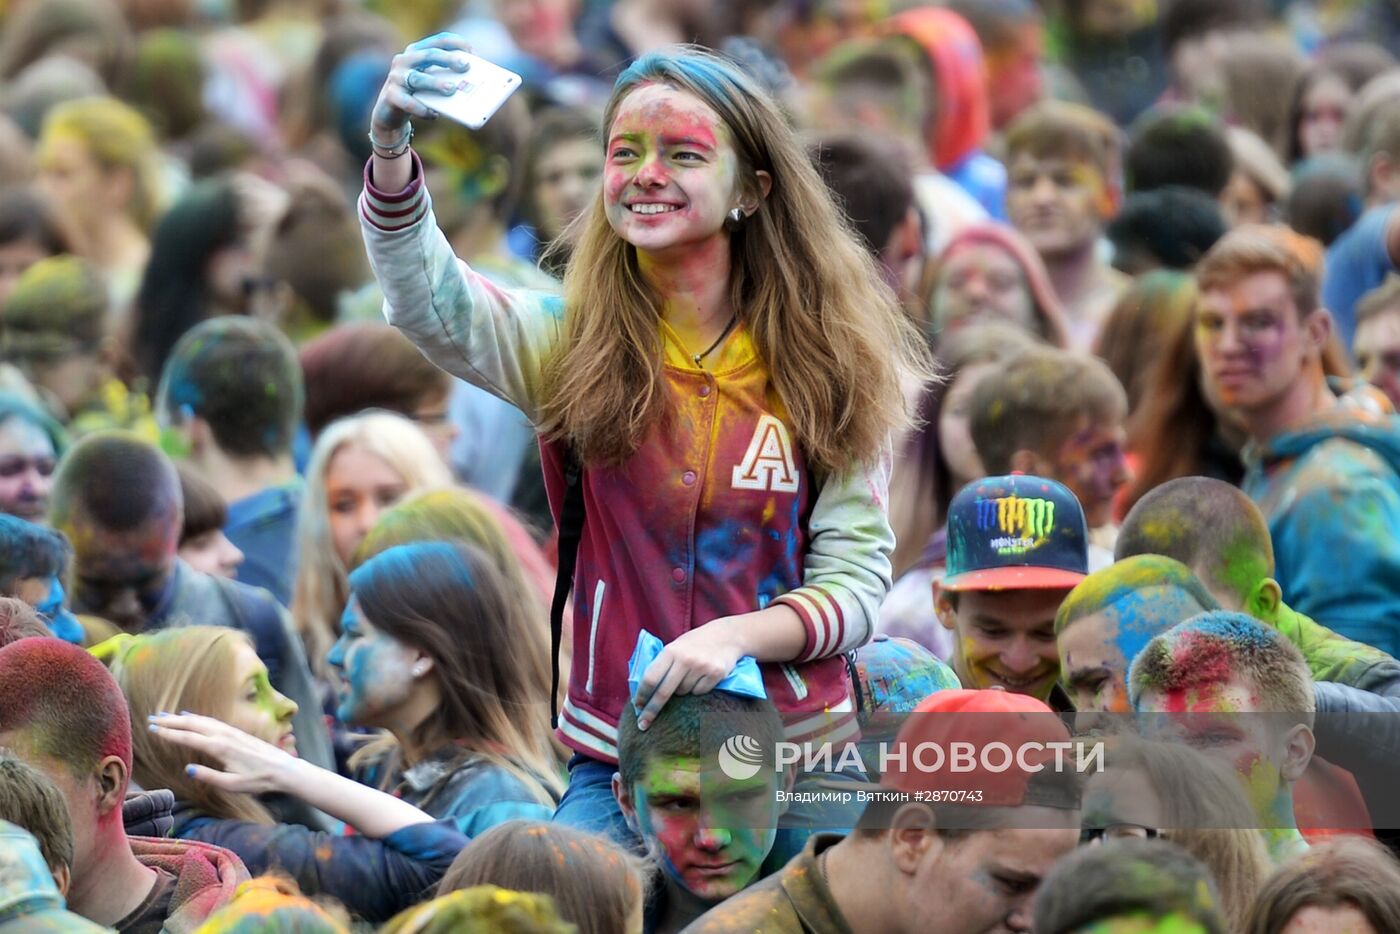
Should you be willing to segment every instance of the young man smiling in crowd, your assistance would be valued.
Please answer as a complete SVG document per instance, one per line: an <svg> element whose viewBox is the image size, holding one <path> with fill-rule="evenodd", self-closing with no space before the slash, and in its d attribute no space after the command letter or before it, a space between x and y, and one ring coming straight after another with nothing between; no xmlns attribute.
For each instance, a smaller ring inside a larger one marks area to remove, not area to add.
<svg viewBox="0 0 1400 934"><path fill-rule="evenodd" d="M965 689L999 688L1049 701L1056 709L1069 710L1068 700L1056 690L1060 666L1055 643L1055 615L1066 594L1088 574L1084 515L1075 497L1062 484L1041 477L1014 475L986 478L962 489L949 507L947 576L934 586L934 600L940 623L956 636L952 665Z"/></svg>
<svg viewBox="0 0 1400 934"><path fill-rule="evenodd" d="M1339 633L1397 655L1400 651L1400 490L1400 430L1394 417L1382 414L1370 387L1339 398L1325 378L1321 359L1332 334L1331 316L1319 305L1317 280L1318 244L1282 228L1250 225L1231 232L1208 253L1196 271L1201 294L1196 313L1195 339L1207 401L1222 417L1239 425L1247 433L1245 491L1256 501L1268 522L1283 596L1290 605Z"/></svg>

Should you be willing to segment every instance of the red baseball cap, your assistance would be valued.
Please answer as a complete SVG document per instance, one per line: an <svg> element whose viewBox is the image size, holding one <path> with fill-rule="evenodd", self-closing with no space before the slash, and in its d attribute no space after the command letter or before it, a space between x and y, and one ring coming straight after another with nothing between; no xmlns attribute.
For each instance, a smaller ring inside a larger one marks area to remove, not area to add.
<svg viewBox="0 0 1400 934"><path fill-rule="evenodd" d="M884 763L886 767L878 784L881 789L915 795L917 800L930 800L929 793L952 794L945 799L950 803L977 806L1037 805L1077 810L1079 801L1077 781L1053 780L1076 769L1070 734L1061 717L1044 703L1030 696L1003 691L958 689L938 691L919 704L903 724ZM970 751L961 769L955 761L959 749Z"/></svg>

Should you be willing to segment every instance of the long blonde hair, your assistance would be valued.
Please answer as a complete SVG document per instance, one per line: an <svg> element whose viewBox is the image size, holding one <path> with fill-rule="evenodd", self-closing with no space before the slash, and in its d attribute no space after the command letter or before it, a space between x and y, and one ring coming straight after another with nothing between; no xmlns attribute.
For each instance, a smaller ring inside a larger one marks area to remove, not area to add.
<svg viewBox="0 0 1400 934"><path fill-rule="evenodd" d="M867 252L858 243L778 107L754 81L728 61L692 46L641 55L617 80L603 118L605 136L624 97L644 84L659 82L695 95L718 114L732 136L748 194L755 194L755 171L771 174L771 193L731 238L730 302L752 337L808 461L818 472L843 474L875 460L884 445L913 421L900 385L907 374L925 382L934 373L924 342ZM545 364L539 426L549 437L571 441L585 462L622 463L636 450L649 430L667 415L658 314L663 300L640 276L636 249L616 234L607 221L601 192L580 220L581 234L564 282L566 313L564 345Z"/></svg>
<svg viewBox="0 0 1400 934"><path fill-rule="evenodd" d="M189 626L135 636L121 634L93 648L92 652L107 663L128 702L132 724L146 724L148 716L163 711L187 711L227 721L239 686L233 681L236 646L240 643L253 647L247 634L225 627ZM132 729L133 779L143 788L169 788L178 800L213 818L242 820L267 825L276 823L266 809L251 795L226 791L188 776L184 768L191 762L220 769L221 763L141 729Z"/></svg>
<svg viewBox="0 0 1400 934"><path fill-rule="evenodd" d="M298 517L297 538L298 562L291 611L313 669L324 676L327 672L326 656L338 632L338 620L348 600L347 569L334 550L329 527L329 510L325 482L330 462L342 448L353 443L380 457L399 474L411 492L451 485L452 475L427 437L413 422L394 413L369 411L337 420L326 427L316 441L305 474L306 485Z"/></svg>

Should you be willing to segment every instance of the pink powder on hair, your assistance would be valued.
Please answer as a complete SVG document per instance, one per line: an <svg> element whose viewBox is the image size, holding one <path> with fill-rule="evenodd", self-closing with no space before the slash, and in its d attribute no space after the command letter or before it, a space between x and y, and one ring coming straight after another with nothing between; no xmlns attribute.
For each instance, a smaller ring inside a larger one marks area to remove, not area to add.
<svg viewBox="0 0 1400 934"><path fill-rule="evenodd" d="M94 752L99 758L118 755L130 770L132 759L130 723L127 703L113 677L99 661L83 649L57 639L35 638L20 640L0 650L0 695L5 701L0 707L0 732L28 730L49 755L69 763L68 755L88 752L71 746L79 737L53 734L85 727L89 733L103 733Z"/></svg>

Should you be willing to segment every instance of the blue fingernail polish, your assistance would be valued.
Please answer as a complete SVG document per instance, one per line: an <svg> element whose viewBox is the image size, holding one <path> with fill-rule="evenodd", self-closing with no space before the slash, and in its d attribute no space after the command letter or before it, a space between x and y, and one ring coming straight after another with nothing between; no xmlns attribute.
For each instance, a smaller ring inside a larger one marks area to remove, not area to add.
<svg viewBox="0 0 1400 934"><path fill-rule="evenodd" d="M192 778L195 774L195 765L187 765L185 768L185 773Z"/></svg>
<svg viewBox="0 0 1400 934"><path fill-rule="evenodd" d="M152 732L156 732L161 728L156 724L151 722L148 726L148 730Z"/></svg>
<svg viewBox="0 0 1400 934"><path fill-rule="evenodd" d="M194 715L189 711L185 710L181 710L180 713L181 716L189 716Z"/></svg>

